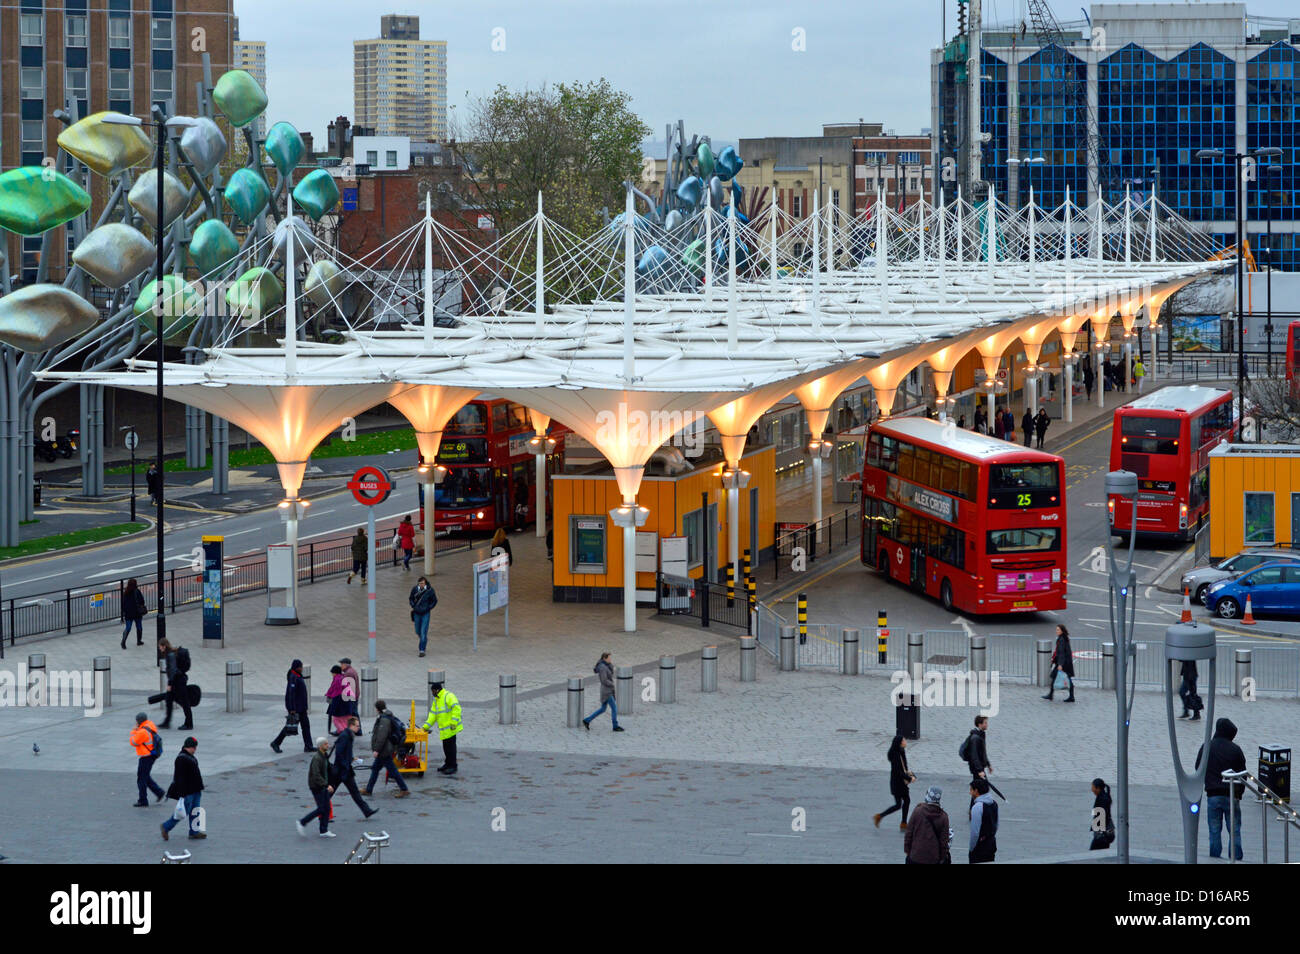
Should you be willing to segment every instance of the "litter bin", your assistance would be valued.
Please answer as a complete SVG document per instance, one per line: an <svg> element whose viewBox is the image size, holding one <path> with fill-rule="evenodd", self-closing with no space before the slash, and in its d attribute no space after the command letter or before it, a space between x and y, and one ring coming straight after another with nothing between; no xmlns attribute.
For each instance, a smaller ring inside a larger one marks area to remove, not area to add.
<svg viewBox="0 0 1300 954"><path fill-rule="evenodd" d="M1284 801L1289 802L1289 794L1291 759L1291 748L1278 745L1261 745L1259 749L1259 763L1257 776L1262 783Z"/></svg>
<svg viewBox="0 0 1300 954"><path fill-rule="evenodd" d="M920 698L915 695L904 695L899 697L899 703L896 707L896 733L909 740L915 741L920 738Z"/></svg>
<svg viewBox="0 0 1300 954"><path fill-rule="evenodd" d="M33 482L33 507L39 507L42 505L42 478L36 475Z"/></svg>

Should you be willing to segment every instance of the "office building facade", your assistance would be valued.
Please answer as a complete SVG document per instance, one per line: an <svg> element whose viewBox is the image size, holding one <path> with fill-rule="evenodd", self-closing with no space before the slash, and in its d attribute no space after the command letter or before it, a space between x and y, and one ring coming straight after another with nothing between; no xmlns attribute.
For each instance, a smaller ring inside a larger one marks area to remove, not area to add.
<svg viewBox="0 0 1300 954"><path fill-rule="evenodd" d="M380 38L354 41L354 119L357 125L371 129L380 136L405 136L418 141L446 141L448 137L446 86L446 41L419 40L419 17L384 16L381 20Z"/></svg>
<svg viewBox="0 0 1300 954"><path fill-rule="evenodd" d="M1066 188L1080 206L1099 194L1111 203L1122 199L1127 188L1141 201L1156 189L1162 201L1190 220L1203 224L1225 245L1235 244L1236 194L1233 156L1278 147L1282 155L1262 159L1244 184L1247 233L1256 256L1287 270L1300 269L1300 173L1300 20L1251 17L1243 3L1093 3L1087 20L1060 24L1062 45L1045 49L1027 25L985 26L980 37L979 124L984 137L978 177L1013 206L1026 203L1031 185L1040 204L1054 208L1064 200ZM970 32L932 53L932 114L935 130L934 161L962 171L958 179L969 181L966 106L969 102L965 43ZM1222 157L1197 157L1197 153L1220 149ZM1043 163L1008 162L1041 157ZM1271 219L1273 240L1264 237Z"/></svg>
<svg viewBox="0 0 1300 954"><path fill-rule="evenodd" d="M270 92L267 87L267 44L263 41L257 41L236 39L233 44L233 67L248 72L269 95ZM267 126L265 113L257 117L251 124L254 139L259 142L265 142Z"/></svg>

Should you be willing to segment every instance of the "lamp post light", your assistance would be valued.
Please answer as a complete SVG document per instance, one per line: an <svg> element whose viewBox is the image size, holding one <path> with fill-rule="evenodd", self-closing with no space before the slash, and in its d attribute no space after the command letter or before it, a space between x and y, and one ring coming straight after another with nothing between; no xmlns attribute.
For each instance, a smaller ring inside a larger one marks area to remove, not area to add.
<svg viewBox="0 0 1300 954"><path fill-rule="evenodd" d="M1135 655L1133 640L1136 611L1136 574L1133 568L1137 521L1137 501L1139 486L1137 475L1129 471L1119 470L1106 474L1105 482L1108 507L1108 531L1106 545L1110 578L1109 601L1110 628L1115 648L1116 733L1117 737L1117 803L1115 812L1117 859L1120 864L1129 864L1128 757L1128 744L1133 695L1129 674L1131 657ZM1117 563L1113 544L1115 495L1129 501L1132 514L1127 565L1122 568Z"/></svg>
<svg viewBox="0 0 1300 954"><path fill-rule="evenodd" d="M1245 414L1244 391L1246 375L1246 365L1244 345L1243 285L1244 281L1244 234L1245 223L1243 205L1243 163L1249 157L1253 162L1260 157L1279 157L1283 153L1279 147L1263 147L1251 153L1233 153L1236 174L1235 193L1236 258L1236 331L1238 350L1237 394L1238 400L1238 423L1243 425ZM1222 149L1203 149L1194 154L1197 159L1223 158L1227 155Z"/></svg>
<svg viewBox="0 0 1300 954"><path fill-rule="evenodd" d="M163 596L164 582L165 467L164 426L164 395L165 325L163 316L155 308L156 328L156 456L158 465L157 484L156 553L157 607L156 637L160 641L166 637L165 601ZM161 122L147 121L134 116L120 115L104 116L104 123L140 127L148 125L156 129L156 206L155 239L156 249L155 306L163 299L164 251L165 193L163 180L168 129L184 128L196 125L193 119L174 117Z"/></svg>
<svg viewBox="0 0 1300 954"><path fill-rule="evenodd" d="M1185 771L1179 753L1173 702L1175 691L1173 662L1208 661L1209 675L1207 695L1208 701L1204 721L1203 751L1208 751L1213 729L1216 680L1216 633L1213 627L1192 622L1175 624L1166 629L1164 658L1166 715L1176 780L1178 785L1184 841L1184 864L1195 864L1197 859L1197 822L1208 763L1208 757L1190 774ZM1234 844L1233 825L1229 822L1229 858L1234 857L1238 846Z"/></svg>
<svg viewBox="0 0 1300 954"><path fill-rule="evenodd" d="M623 529L623 562L624 584L623 590L624 608L624 632L634 632L636 621L636 530L647 522L649 510L636 504L635 499L627 500L620 506L610 510L609 514L615 526ZM709 574L706 564L702 581L707 582ZM708 511L706 507L704 521L708 521ZM707 586L703 591L707 594Z"/></svg>
<svg viewBox="0 0 1300 954"><path fill-rule="evenodd" d="M544 537L547 519L546 514L546 461L548 456L554 453L557 443L556 439L540 434L536 434L528 442L528 447L535 457L535 506L536 512L535 531L538 538Z"/></svg>
<svg viewBox="0 0 1300 954"><path fill-rule="evenodd" d="M124 438L124 443L130 453L130 520L133 524L137 519L137 501L135 477L135 451L138 444L138 434L134 425L126 425L118 429L128 432Z"/></svg>
<svg viewBox="0 0 1300 954"><path fill-rule="evenodd" d="M739 505L740 491L748 486L751 474L743 469L733 469L725 464L720 475L722 484L727 494L728 554L728 561L731 566L733 580L740 578L739 555Z"/></svg>
<svg viewBox="0 0 1300 954"><path fill-rule="evenodd" d="M1032 188L1032 180L1028 174L1033 165L1039 165L1045 163L1046 159L1042 156L1025 157L1007 157L1006 164L1014 169L1023 165L1026 171L1026 181ZM1016 198L1017 203L1019 203L1019 183L1017 177ZM1008 200L1012 198L1009 185L1008 187Z"/></svg>
<svg viewBox="0 0 1300 954"><path fill-rule="evenodd" d="M298 577L298 529L299 521L304 518L310 505L309 501L294 497L281 501L277 506L282 522L286 524L286 542L289 546L293 564L292 583L289 593L289 605L293 612L290 618L296 623L296 616ZM373 561L369 566L373 572Z"/></svg>

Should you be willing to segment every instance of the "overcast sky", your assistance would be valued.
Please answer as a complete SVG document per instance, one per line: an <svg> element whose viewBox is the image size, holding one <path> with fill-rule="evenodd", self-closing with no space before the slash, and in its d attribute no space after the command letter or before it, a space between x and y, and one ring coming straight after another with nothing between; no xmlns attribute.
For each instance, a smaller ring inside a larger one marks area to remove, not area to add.
<svg viewBox="0 0 1300 954"><path fill-rule="evenodd" d="M269 121L287 120L323 142L327 123L337 115L354 116L352 40L379 36L379 17L386 13L419 15L422 38L448 42L448 98L453 122L468 100L491 92L498 83L513 87L606 78L632 96L632 108L651 126L653 139L663 139L665 123L683 118L688 132L731 142L742 137L819 134L822 122L881 122L901 135L930 126L928 50L940 44L944 0L751 0L747 3L703 3L698 0L441 0L381 0L377 3L337 0L235 0L243 38L267 41ZM985 22L1016 22L1025 17L1025 0L985 0ZM1252 0L1250 13L1265 16L1300 16L1298 0ZM1053 0L1052 6L1060 20L1081 19L1079 3ZM949 34L954 29L957 0L945 0ZM493 52L494 30L504 30L504 52ZM801 35L805 50L792 49Z"/></svg>

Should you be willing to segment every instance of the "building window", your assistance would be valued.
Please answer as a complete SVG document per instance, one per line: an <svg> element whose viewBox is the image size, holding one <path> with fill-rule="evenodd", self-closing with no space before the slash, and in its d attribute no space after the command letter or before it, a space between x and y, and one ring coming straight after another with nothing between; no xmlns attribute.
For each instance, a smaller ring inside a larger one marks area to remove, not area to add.
<svg viewBox="0 0 1300 954"><path fill-rule="evenodd" d="M109 48L129 49L131 45L131 22L128 16L114 16L109 19Z"/></svg>
<svg viewBox="0 0 1300 954"><path fill-rule="evenodd" d="M131 71L126 69L109 70L109 87L111 92L122 92L129 93L131 89Z"/></svg>
<svg viewBox="0 0 1300 954"><path fill-rule="evenodd" d="M21 45L26 46L43 46L43 17L39 14L23 14L20 18L20 25Z"/></svg>
<svg viewBox="0 0 1300 954"><path fill-rule="evenodd" d="M152 70L152 84L155 95L159 93L169 95L173 92L173 77L171 71L165 70Z"/></svg>
<svg viewBox="0 0 1300 954"><path fill-rule="evenodd" d="M366 164L372 167L378 165L377 157L379 153L375 150L368 150L366 153Z"/></svg>
<svg viewBox="0 0 1300 954"><path fill-rule="evenodd" d="M832 192L832 206L838 209L840 205L840 190L834 189Z"/></svg>
<svg viewBox="0 0 1300 954"><path fill-rule="evenodd" d="M802 196L791 196L791 214L793 217L800 218L803 216L802 205Z"/></svg>
<svg viewBox="0 0 1300 954"><path fill-rule="evenodd" d="M397 150L386 150L386 163L387 167L394 168L397 166Z"/></svg>
<svg viewBox="0 0 1300 954"><path fill-rule="evenodd" d="M87 17L70 15L66 19L66 47L87 47Z"/></svg>
<svg viewBox="0 0 1300 954"><path fill-rule="evenodd" d="M44 120L22 120L21 125L21 147L24 165L39 165L45 153Z"/></svg>
<svg viewBox="0 0 1300 954"><path fill-rule="evenodd" d="M85 69L68 69L66 72L66 92L83 99L87 94L88 84L87 78L89 72Z"/></svg>
<svg viewBox="0 0 1300 954"><path fill-rule="evenodd" d="M43 70L39 68L22 68L20 73L21 93L23 98L42 98L44 85L43 80Z"/></svg>
<svg viewBox="0 0 1300 954"><path fill-rule="evenodd" d="M151 30L152 50L169 50L173 49L172 30L172 20L153 19Z"/></svg>
<svg viewBox="0 0 1300 954"><path fill-rule="evenodd" d="M1245 545L1271 543L1275 542L1274 529L1274 494L1270 492L1245 492L1244 497L1244 541Z"/></svg>

